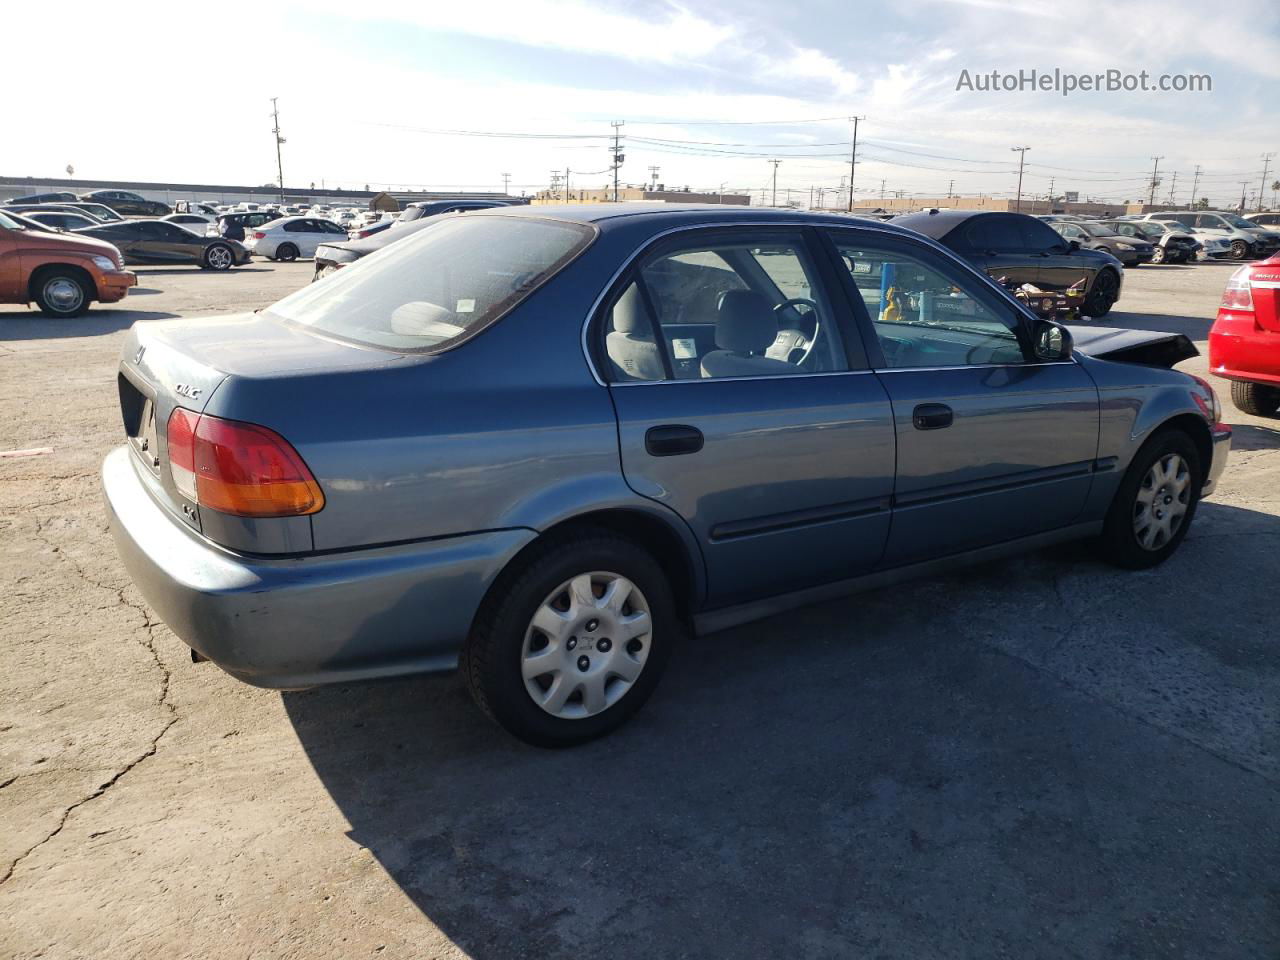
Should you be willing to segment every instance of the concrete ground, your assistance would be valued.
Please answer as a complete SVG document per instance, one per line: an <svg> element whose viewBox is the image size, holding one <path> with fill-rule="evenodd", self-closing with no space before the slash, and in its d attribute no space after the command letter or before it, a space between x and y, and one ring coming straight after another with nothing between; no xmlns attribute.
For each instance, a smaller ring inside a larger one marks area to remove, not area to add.
<svg viewBox="0 0 1280 960"><path fill-rule="evenodd" d="M0 462L0 958L712 957L1087 957L1272 958L1280 956L1280 639L1271 589L1280 579L1280 424L1229 411L1237 446L1217 496L1204 504L1184 548L1160 570L1121 574L1073 546L816 607L696 641L677 653L655 698L624 731L583 749L547 753L514 742L474 710L453 677L431 677L282 694L248 687L188 658L187 648L152 617L121 569L106 531L96 475L101 457L122 438L113 378L123 331L131 322L261 306L307 281L311 264L259 264L227 274L145 267L129 300L76 321L50 322L20 308L0 308L0 451L52 447L48 454ZM1122 308L1107 324L1185 331L1202 345L1230 266L1213 264L1130 270Z"/></svg>

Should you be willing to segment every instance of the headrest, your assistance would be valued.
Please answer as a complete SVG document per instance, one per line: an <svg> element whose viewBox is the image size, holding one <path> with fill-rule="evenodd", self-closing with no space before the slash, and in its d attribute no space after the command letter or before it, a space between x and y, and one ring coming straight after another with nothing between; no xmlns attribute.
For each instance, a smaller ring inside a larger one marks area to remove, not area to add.
<svg viewBox="0 0 1280 960"><path fill-rule="evenodd" d="M639 293L638 285L632 283L614 305L612 313L613 327L614 331L642 338L652 337L652 327L645 304Z"/></svg>
<svg viewBox="0 0 1280 960"><path fill-rule="evenodd" d="M741 353L762 353L777 338L778 324L767 300L761 293L750 290L731 290L720 294L715 334L716 345L721 349Z"/></svg>

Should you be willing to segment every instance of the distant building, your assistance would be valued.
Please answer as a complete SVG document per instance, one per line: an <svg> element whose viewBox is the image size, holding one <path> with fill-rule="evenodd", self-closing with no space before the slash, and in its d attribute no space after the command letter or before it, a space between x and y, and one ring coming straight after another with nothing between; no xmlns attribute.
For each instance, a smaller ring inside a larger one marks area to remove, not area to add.
<svg viewBox="0 0 1280 960"><path fill-rule="evenodd" d="M280 201L281 189L274 185L259 186L94 180L60 178L0 177L0 201L30 194L54 192L71 192L77 195L103 189L125 190L172 205L177 200L209 201L232 204L242 202L272 203ZM316 188L285 187L284 203L326 203L394 211L411 202L464 197L470 199L507 198L503 193L469 193L453 191L385 192Z"/></svg>
<svg viewBox="0 0 1280 960"><path fill-rule="evenodd" d="M941 196L937 197L912 197L857 200L854 205L854 212L870 213L879 212L901 214L934 208L996 212L1015 212L1019 206L1015 198L998 198L986 196ZM1021 212L1032 215L1053 214L1073 214L1088 217L1112 217L1131 212L1142 212L1139 204L1133 204L1093 201L1068 201L1060 199L1053 201L1023 196L1020 206Z"/></svg>
<svg viewBox="0 0 1280 960"><path fill-rule="evenodd" d="M683 190L651 189L627 186L619 188L617 194L618 202L650 202L749 205L750 197L746 195L710 192L698 192ZM612 187L600 189L577 188L570 185L567 198L563 189L554 191L546 190L539 191L530 202L535 205L597 203L614 202L614 192Z"/></svg>

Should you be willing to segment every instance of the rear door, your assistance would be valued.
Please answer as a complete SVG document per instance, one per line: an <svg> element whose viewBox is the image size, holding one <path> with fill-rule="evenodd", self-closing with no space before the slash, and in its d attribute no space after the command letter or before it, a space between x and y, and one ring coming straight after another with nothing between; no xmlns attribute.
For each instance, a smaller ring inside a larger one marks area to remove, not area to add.
<svg viewBox="0 0 1280 960"><path fill-rule="evenodd" d="M982 214L972 218L958 227L963 245L968 249L967 258L997 281L1007 281L1012 287L1026 283L1039 284L1041 277L1040 257L1028 256L1018 218L1003 214Z"/></svg>
<svg viewBox="0 0 1280 960"><path fill-rule="evenodd" d="M834 269L815 254L801 229L738 228L682 233L649 250L631 269L597 318L598 360L608 378L618 419L623 471L631 489L669 507L686 522L700 543L707 568L710 605L728 605L866 573L879 562L887 536L894 465L894 430L886 391L867 368L859 340L847 336L847 307L829 294ZM787 360L768 356L769 348L800 330L801 341L788 340Z"/></svg>
<svg viewBox="0 0 1280 960"><path fill-rule="evenodd" d="M958 264L919 242L834 228L827 233L850 272L872 361L893 405L897 447L897 466L892 525L884 559L885 566L908 564L1068 526L1080 517L1095 469L1099 424L1098 393L1086 370L1074 362L1035 362L1030 351L1030 320L1016 305ZM894 295L887 297L886 274L893 276Z"/></svg>

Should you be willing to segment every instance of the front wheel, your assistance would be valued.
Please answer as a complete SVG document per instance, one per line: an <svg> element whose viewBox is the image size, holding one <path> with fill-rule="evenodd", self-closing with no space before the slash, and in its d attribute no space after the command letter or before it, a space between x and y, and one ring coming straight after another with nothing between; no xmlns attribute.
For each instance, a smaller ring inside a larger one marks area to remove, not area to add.
<svg viewBox="0 0 1280 960"><path fill-rule="evenodd" d="M1261 417L1274 417L1280 409L1280 388L1270 387L1251 382L1231 381L1231 396L1234 406L1244 413Z"/></svg>
<svg viewBox="0 0 1280 960"><path fill-rule="evenodd" d="M214 271L224 271L230 269L234 263L234 256L230 247L224 244L214 244L207 248L204 257L204 266Z"/></svg>
<svg viewBox="0 0 1280 960"><path fill-rule="evenodd" d="M616 729L640 709L658 682L680 627L672 592L661 567L649 553L611 532L589 530L536 545L498 580L480 611L459 663L463 678L478 706L518 739L538 746L559 747L581 744Z"/></svg>
<svg viewBox="0 0 1280 960"><path fill-rule="evenodd" d="M1118 275L1112 269L1107 269L1100 272L1097 276L1086 300L1082 307L1082 312L1086 315L1092 317L1100 317L1107 314L1119 297L1120 284Z"/></svg>
<svg viewBox="0 0 1280 960"><path fill-rule="evenodd" d="M1230 250L1230 255L1233 260L1243 260L1247 258L1249 250L1248 244L1244 241L1240 240L1231 241Z"/></svg>
<svg viewBox="0 0 1280 960"><path fill-rule="evenodd" d="M35 292L35 299L42 313L49 317L68 318L79 316L86 311L93 295L85 278L73 272L49 271L40 276Z"/></svg>
<svg viewBox="0 0 1280 960"><path fill-rule="evenodd" d="M1199 455L1194 442L1184 431L1167 429L1153 436L1135 456L1117 492L1107 515L1098 547L1106 560L1128 569L1146 569L1162 563L1177 549L1189 529L1199 500L1202 478Z"/></svg>

